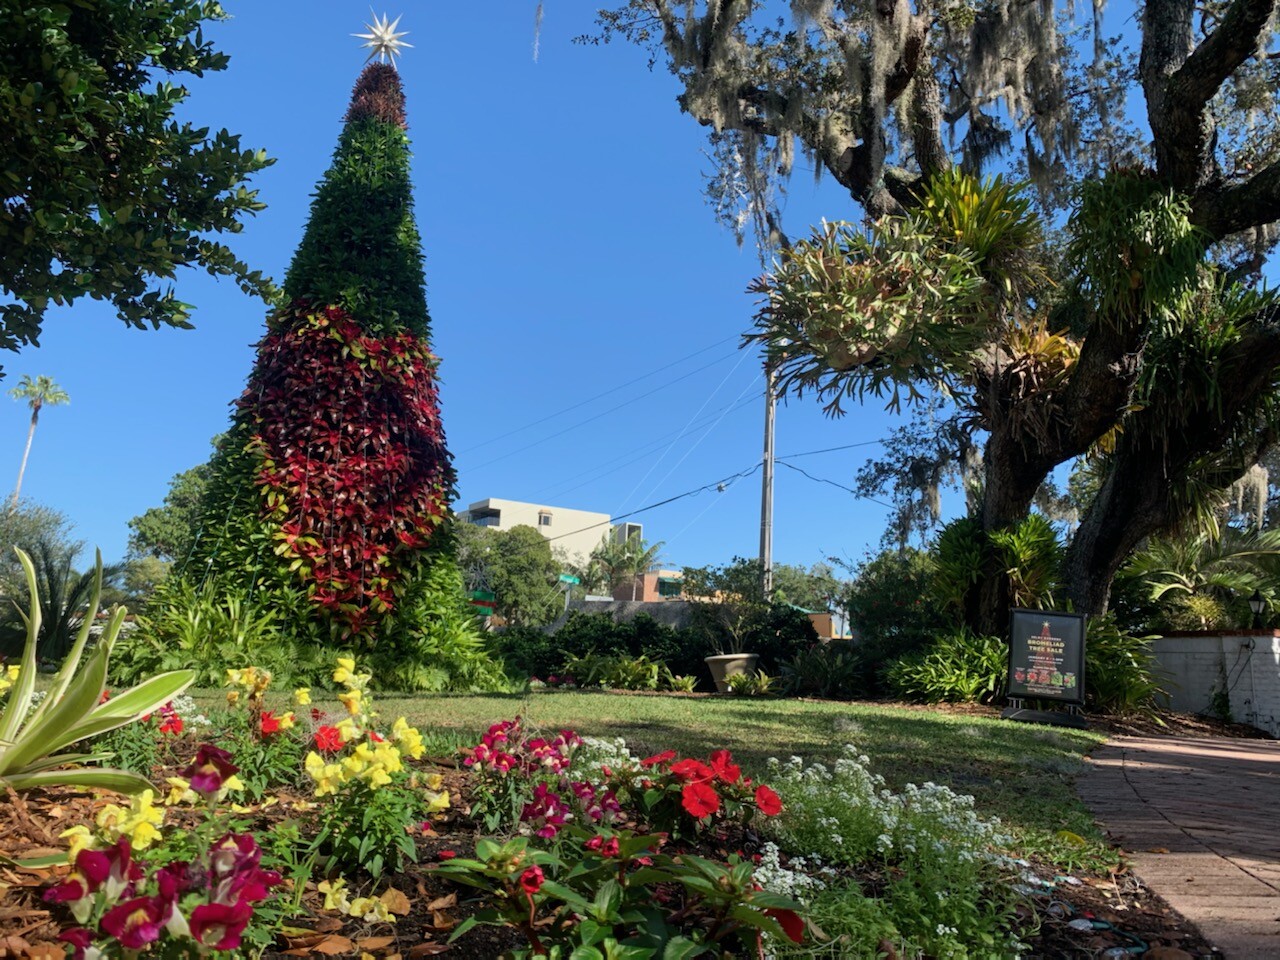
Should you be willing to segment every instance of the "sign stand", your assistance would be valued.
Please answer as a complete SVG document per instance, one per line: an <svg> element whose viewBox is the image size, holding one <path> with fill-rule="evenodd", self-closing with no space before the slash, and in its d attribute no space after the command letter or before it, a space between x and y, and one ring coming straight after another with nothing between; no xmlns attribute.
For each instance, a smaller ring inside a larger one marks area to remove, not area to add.
<svg viewBox="0 0 1280 960"><path fill-rule="evenodd" d="M1008 674L1005 693L1010 705L1001 714L1006 719L1084 729L1088 725L1083 713L1085 682L1085 619L1083 615L1053 611L1015 609L1011 611ZM1062 705L1061 709L1027 709L1027 700L1048 701Z"/></svg>

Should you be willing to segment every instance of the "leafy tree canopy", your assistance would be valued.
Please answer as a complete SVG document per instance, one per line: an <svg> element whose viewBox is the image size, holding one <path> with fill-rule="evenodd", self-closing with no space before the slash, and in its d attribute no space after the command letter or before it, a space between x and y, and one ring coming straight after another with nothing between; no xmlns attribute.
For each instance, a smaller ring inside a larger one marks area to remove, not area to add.
<svg viewBox="0 0 1280 960"><path fill-rule="evenodd" d="M72 539L73 524L63 513L27 499L0 513L0 597L9 598L25 594L25 576L13 548L18 547L33 555L39 543L49 544L57 554L70 553L74 558L83 548L84 542Z"/></svg>
<svg viewBox="0 0 1280 960"><path fill-rule="evenodd" d="M3 0L0 11L5 27L4 55L0 60L0 211L0 287L12 301L0 306L0 347L12 350L37 342L48 306L69 304L85 295L110 302L125 323L133 327L187 326L190 306L178 299L169 285L179 266L197 266L216 276L230 276L247 292L271 296L271 284L210 235L239 232L243 218L264 208L245 180L271 163L263 151L242 150L237 136L173 119L188 93L176 80L224 69L229 59L204 38L203 25L227 16L213 0L81 0L66 4Z"/></svg>
<svg viewBox="0 0 1280 960"><path fill-rule="evenodd" d="M1066 559L1067 595L1085 613L1105 611L1113 574L1145 537L1217 510L1224 492L1276 437L1280 332L1274 299L1253 289L1256 273L1274 243L1280 211L1280 76L1275 73L1277 0L1234 0L1205 7L1190 0L1151 0L1142 7L1136 48L1103 35L1100 4L1091 23L1076 24L1067 6L930 0L804 0L781 22L771 5L753 0L636 0L601 14L602 39L620 35L649 46L682 83L681 107L710 128L722 167L710 190L714 204L783 249L777 268L754 288L765 297L753 335L778 368L781 389L818 394L833 415L868 395L887 398L891 408L945 396L958 403L964 432L985 438L980 523L989 535L1018 526L1055 466L1087 456L1096 491L1084 509ZM798 143L816 169L835 178L871 220L865 226L831 222L790 247L777 228L776 206ZM1012 586L993 549L981 561L975 627L1000 630ZM997 163L1033 188L980 174ZM1146 102L1146 128L1124 104L1135 96Z"/></svg>
<svg viewBox="0 0 1280 960"><path fill-rule="evenodd" d="M550 623L561 611L563 603L558 586L561 564L553 555L550 542L531 526L520 525L504 531L459 522L455 529L459 565L467 575L472 589L486 589L496 594L495 613L512 626L535 626Z"/></svg>
<svg viewBox="0 0 1280 960"><path fill-rule="evenodd" d="M206 462L174 476L162 505L151 508L130 520L129 553L138 557L151 557L181 564L190 556L199 534L205 494L210 476L210 465Z"/></svg>

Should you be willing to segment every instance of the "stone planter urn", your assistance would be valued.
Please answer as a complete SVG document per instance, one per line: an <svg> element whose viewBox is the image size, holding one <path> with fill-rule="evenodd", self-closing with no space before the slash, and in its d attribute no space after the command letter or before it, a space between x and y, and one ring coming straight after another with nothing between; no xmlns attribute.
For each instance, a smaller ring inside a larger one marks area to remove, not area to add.
<svg viewBox="0 0 1280 960"><path fill-rule="evenodd" d="M733 676L753 673L759 657L756 653L731 653L709 656L704 659L710 670L718 692L722 694L729 692L728 679Z"/></svg>

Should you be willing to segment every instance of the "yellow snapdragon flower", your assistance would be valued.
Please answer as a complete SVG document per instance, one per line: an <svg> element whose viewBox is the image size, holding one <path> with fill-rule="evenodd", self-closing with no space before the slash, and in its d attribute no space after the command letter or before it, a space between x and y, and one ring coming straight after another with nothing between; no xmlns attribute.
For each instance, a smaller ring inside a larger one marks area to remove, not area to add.
<svg viewBox="0 0 1280 960"><path fill-rule="evenodd" d="M333 682L341 684L347 684L355 677L355 662L353 658L337 658L337 667L332 676Z"/></svg>
<svg viewBox="0 0 1280 960"><path fill-rule="evenodd" d="M358 689L352 689L338 694L338 699L345 707L349 715L354 716L359 714L363 695L362 691Z"/></svg>
<svg viewBox="0 0 1280 960"><path fill-rule="evenodd" d="M310 687L299 687L294 692L294 701L297 706L307 706L311 704Z"/></svg>
<svg viewBox="0 0 1280 960"><path fill-rule="evenodd" d="M344 744L348 743L356 739L360 736L360 729L352 719L346 718L335 725L335 728L338 732Z"/></svg>
<svg viewBox="0 0 1280 960"><path fill-rule="evenodd" d="M324 896L324 909L331 910L337 910L346 915L351 908L351 902L347 896L346 883L343 878L337 878L331 881L323 881L318 885L318 889Z"/></svg>
<svg viewBox="0 0 1280 960"><path fill-rule="evenodd" d="M398 745L402 752L414 759L420 759L426 751L420 733L416 728L409 726L404 717L400 717L394 723L391 732L391 739Z"/></svg>
<svg viewBox="0 0 1280 960"><path fill-rule="evenodd" d="M278 719L279 725L281 730L285 730L292 729L296 724L295 714L291 711L281 715Z"/></svg>
<svg viewBox="0 0 1280 960"><path fill-rule="evenodd" d="M339 764L326 763L316 752L311 751L304 761L304 767L307 773L316 782L315 797L320 797L336 794L337 790L346 780L343 769Z"/></svg>
<svg viewBox="0 0 1280 960"><path fill-rule="evenodd" d="M21 671L20 665L14 664L4 669L0 674L0 694L4 693L16 683Z"/></svg>
<svg viewBox="0 0 1280 960"><path fill-rule="evenodd" d="M357 917L367 922L395 922L395 918L387 908L386 904L377 898L361 897L351 901L348 912L350 916Z"/></svg>
<svg viewBox="0 0 1280 960"><path fill-rule="evenodd" d="M428 814L444 812L450 808L451 804L450 796L448 791L441 791L437 792L428 790L424 792L429 797L426 810Z"/></svg>
<svg viewBox="0 0 1280 960"><path fill-rule="evenodd" d="M81 824L61 832L58 837L70 840L69 860L73 862L81 850L94 848L96 839L90 830L85 825Z"/></svg>
<svg viewBox="0 0 1280 960"><path fill-rule="evenodd" d="M95 819L96 826L113 840L127 835L134 849L141 850L146 849L162 836L159 829L163 822L164 808L154 806L154 791L148 789L132 798L128 810L110 803L100 811Z"/></svg>

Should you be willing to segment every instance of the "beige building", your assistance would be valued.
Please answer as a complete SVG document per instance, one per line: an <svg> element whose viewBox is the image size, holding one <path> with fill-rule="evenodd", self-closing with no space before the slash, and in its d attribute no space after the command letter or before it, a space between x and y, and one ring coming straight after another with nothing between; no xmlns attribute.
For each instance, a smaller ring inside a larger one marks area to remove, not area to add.
<svg viewBox="0 0 1280 960"><path fill-rule="evenodd" d="M585 561L606 535L621 539L634 535L643 536L642 524L632 523L613 524L608 514L497 498L489 498L471 503L465 510L457 511L459 521L506 531L521 525L532 526L551 541L553 549L573 560Z"/></svg>

